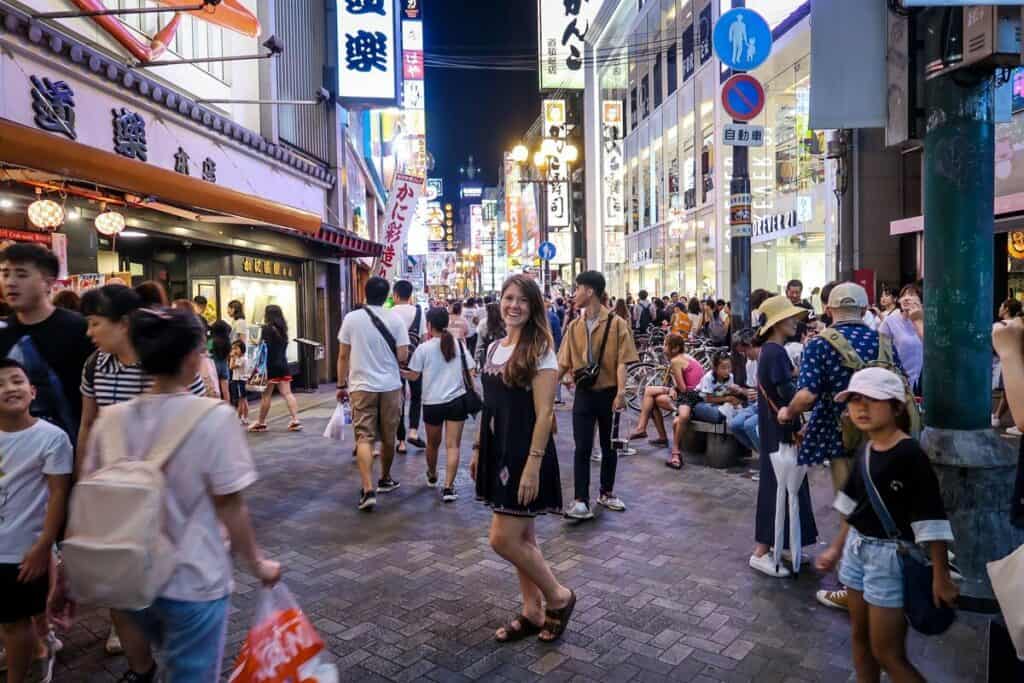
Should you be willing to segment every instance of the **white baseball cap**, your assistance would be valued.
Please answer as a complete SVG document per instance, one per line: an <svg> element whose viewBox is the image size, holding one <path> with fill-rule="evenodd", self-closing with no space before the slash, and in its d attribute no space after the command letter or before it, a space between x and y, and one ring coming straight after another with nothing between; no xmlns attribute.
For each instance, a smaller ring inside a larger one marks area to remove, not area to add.
<svg viewBox="0 0 1024 683"><path fill-rule="evenodd" d="M835 402L845 402L854 394L860 395L877 400L899 400L902 404L906 402L905 386L903 380L894 372L888 369L880 367L868 367L853 374L847 389L836 395Z"/></svg>
<svg viewBox="0 0 1024 683"><path fill-rule="evenodd" d="M831 291L826 305L831 308L867 308L869 304L866 290L859 284L852 282L844 282L835 286Z"/></svg>

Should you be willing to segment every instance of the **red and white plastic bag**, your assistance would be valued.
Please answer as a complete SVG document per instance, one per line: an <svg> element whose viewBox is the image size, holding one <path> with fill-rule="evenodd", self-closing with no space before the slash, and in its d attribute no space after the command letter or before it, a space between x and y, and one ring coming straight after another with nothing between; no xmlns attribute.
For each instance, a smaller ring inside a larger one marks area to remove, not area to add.
<svg viewBox="0 0 1024 683"><path fill-rule="evenodd" d="M254 622L229 678L229 683L338 683L338 672L334 664L325 662L322 656L324 643L283 583L278 582L273 588L262 588Z"/></svg>

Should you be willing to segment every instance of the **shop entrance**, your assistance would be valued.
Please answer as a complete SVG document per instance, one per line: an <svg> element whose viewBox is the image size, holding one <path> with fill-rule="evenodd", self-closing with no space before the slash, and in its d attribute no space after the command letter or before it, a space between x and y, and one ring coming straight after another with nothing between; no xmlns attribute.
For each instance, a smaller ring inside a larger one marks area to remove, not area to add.
<svg viewBox="0 0 1024 683"><path fill-rule="evenodd" d="M190 244L152 234L133 231L129 234L123 234L115 240L103 239L99 241L97 254L100 273L130 273L132 287L148 280L155 280L164 286L170 300L192 298L188 284L188 252Z"/></svg>

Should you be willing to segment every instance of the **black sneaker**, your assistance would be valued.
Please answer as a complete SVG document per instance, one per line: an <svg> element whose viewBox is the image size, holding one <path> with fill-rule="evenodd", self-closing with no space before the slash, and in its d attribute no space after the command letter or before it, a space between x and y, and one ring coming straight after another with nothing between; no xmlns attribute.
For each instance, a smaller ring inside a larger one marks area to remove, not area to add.
<svg viewBox="0 0 1024 683"><path fill-rule="evenodd" d="M131 669L127 670L119 680L120 683L152 683L156 680L157 668L156 664L154 664L148 673L142 674L132 671Z"/></svg>
<svg viewBox="0 0 1024 683"><path fill-rule="evenodd" d="M373 509L376 504L376 496L374 491L360 491L360 499L358 507L359 510L369 511Z"/></svg>
<svg viewBox="0 0 1024 683"><path fill-rule="evenodd" d="M429 471L426 475L426 482L428 486L433 488L437 486L438 478L436 474L430 474Z"/></svg>
<svg viewBox="0 0 1024 683"><path fill-rule="evenodd" d="M444 488L442 492L442 500L447 503L456 501L458 497L454 489L455 488Z"/></svg>
<svg viewBox="0 0 1024 683"><path fill-rule="evenodd" d="M400 487L400 483L390 478L383 478L378 481L377 490L378 493L385 493L393 491Z"/></svg>

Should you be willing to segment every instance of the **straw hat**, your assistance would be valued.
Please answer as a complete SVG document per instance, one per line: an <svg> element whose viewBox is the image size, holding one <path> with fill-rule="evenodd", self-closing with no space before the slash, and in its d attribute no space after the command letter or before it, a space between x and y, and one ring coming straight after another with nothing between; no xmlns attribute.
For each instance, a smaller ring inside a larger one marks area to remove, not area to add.
<svg viewBox="0 0 1024 683"><path fill-rule="evenodd" d="M759 323L758 330L758 336L762 337L766 335L772 327L781 322L792 317L806 317L811 311L795 306L785 295L778 295L773 297L766 299L754 313L753 319L755 324Z"/></svg>

